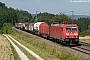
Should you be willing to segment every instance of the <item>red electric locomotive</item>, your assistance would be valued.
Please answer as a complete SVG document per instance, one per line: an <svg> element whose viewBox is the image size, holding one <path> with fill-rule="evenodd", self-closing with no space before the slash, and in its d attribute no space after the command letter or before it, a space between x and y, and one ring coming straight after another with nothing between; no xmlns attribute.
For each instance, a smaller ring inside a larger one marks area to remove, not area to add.
<svg viewBox="0 0 90 60"><path fill-rule="evenodd" d="M79 37L78 28L77 24L70 24L64 23L66 24L51 24L50 29L50 37L52 37L58 39L63 43L68 44L66 45L73 44L78 44L79 42Z"/></svg>

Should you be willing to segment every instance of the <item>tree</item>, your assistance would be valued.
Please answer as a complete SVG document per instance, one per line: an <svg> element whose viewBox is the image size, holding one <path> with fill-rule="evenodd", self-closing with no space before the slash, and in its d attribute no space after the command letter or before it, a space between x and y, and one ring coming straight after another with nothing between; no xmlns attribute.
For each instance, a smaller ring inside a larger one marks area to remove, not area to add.
<svg viewBox="0 0 90 60"><path fill-rule="evenodd" d="M43 13L37 14L37 16L38 20L36 21L45 22L49 24L54 23L52 22L57 22L61 23L67 21L68 21L68 16L64 14L61 14L57 15L59 14L56 15L45 12ZM36 18L35 16L34 20L34 22Z"/></svg>
<svg viewBox="0 0 90 60"><path fill-rule="evenodd" d="M57 22L62 23L68 21L68 16L64 14L60 13L60 14L55 16Z"/></svg>
<svg viewBox="0 0 90 60"><path fill-rule="evenodd" d="M45 12L43 13L37 14L37 18L38 20L36 21L41 22L45 22L49 24L51 24L53 22L53 18L55 15L54 14L50 14L50 13ZM36 17L35 15L34 20L35 22Z"/></svg>
<svg viewBox="0 0 90 60"><path fill-rule="evenodd" d="M13 32L12 31L11 24L9 23L4 23L2 29L1 28L1 33L5 34L9 34Z"/></svg>
<svg viewBox="0 0 90 60"><path fill-rule="evenodd" d="M16 10L13 8L12 7L8 8L4 5L6 4L0 2L0 30L2 28L4 23L8 23L12 24L13 23L14 24L16 22L27 22L31 20L32 18L31 14L26 11L16 9L18 10Z"/></svg>

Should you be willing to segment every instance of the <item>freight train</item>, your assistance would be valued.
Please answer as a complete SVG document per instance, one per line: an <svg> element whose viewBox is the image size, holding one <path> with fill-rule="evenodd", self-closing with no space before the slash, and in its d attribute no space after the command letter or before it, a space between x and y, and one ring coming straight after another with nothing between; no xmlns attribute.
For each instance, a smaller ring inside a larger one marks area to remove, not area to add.
<svg viewBox="0 0 90 60"><path fill-rule="evenodd" d="M62 24L57 23L53 23L49 25L47 23L43 22L37 22L35 23L15 23L15 27L17 28L31 32L40 36L47 37L45 38L51 39L51 38L55 40L58 40L58 42L62 42L61 43L66 45L75 44L79 44L79 33L77 24L64 23Z"/></svg>

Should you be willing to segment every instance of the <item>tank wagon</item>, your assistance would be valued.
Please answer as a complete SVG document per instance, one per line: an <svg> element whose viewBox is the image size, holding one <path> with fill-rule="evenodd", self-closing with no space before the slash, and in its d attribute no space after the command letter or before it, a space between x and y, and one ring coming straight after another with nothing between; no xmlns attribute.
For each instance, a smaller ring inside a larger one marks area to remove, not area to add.
<svg viewBox="0 0 90 60"><path fill-rule="evenodd" d="M79 35L78 28L77 24L76 24L62 23L64 24L53 23L49 25L47 23L43 22L38 22L36 23L24 23L20 24L22 23L17 23L15 26L19 28L23 28L21 27L26 28L24 29L32 32L33 32L33 33L44 37L52 39L50 38L53 38L55 40L59 40L57 41L67 45L72 44L78 44L79 42ZM24 25L25 25L25 26L24 27Z"/></svg>

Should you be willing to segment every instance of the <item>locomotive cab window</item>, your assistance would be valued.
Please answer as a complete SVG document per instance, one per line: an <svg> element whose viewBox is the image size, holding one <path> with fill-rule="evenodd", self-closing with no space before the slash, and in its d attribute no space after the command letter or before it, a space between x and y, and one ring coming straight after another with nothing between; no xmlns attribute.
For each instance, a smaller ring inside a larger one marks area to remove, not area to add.
<svg viewBox="0 0 90 60"><path fill-rule="evenodd" d="M71 26L66 26L66 31L77 31L77 27Z"/></svg>

